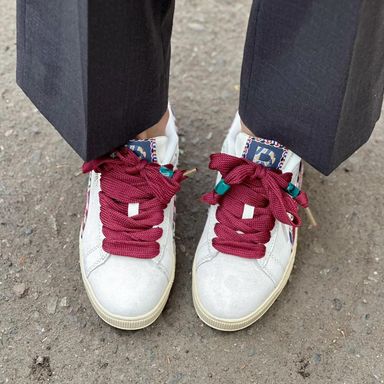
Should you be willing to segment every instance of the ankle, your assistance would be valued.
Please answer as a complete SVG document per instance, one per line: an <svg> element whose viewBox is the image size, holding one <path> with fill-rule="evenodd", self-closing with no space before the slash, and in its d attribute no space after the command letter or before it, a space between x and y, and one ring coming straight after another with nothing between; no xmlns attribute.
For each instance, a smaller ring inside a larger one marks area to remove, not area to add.
<svg viewBox="0 0 384 384"><path fill-rule="evenodd" d="M256 135L244 124L242 120L241 121L241 131L253 137L254 136Z"/></svg>
<svg viewBox="0 0 384 384"><path fill-rule="evenodd" d="M136 139L147 139L159 136L164 136L166 131L166 127L168 122L169 117L169 113L168 108L167 110L159 121L159 122L142 132L136 136Z"/></svg>

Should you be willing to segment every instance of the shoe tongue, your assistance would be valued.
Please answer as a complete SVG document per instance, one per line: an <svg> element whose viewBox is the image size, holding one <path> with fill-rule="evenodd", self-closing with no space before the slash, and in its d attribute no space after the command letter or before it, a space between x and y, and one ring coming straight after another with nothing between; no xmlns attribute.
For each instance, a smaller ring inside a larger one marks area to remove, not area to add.
<svg viewBox="0 0 384 384"><path fill-rule="evenodd" d="M272 140L268 140L256 137L252 137L243 132L239 132L237 135L235 145L236 156L245 158L269 168L281 169L285 160L288 151L287 148L277 142Z"/></svg>
<svg viewBox="0 0 384 384"><path fill-rule="evenodd" d="M147 161L161 164L164 158L166 150L168 140L166 136L158 136L158 137L147 139L140 139L130 140L126 146L131 150L139 157Z"/></svg>

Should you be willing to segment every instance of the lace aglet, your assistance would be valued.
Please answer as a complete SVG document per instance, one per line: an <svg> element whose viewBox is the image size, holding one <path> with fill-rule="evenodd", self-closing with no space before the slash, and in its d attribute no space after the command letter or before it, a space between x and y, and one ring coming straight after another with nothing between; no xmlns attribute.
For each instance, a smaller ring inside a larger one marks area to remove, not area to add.
<svg viewBox="0 0 384 384"><path fill-rule="evenodd" d="M305 211L308 218L312 227L317 227L318 225L309 207L305 208Z"/></svg>
<svg viewBox="0 0 384 384"><path fill-rule="evenodd" d="M189 177L193 175L193 174L197 172L197 168L193 168L193 169L188 170L183 173L183 174L185 177Z"/></svg>

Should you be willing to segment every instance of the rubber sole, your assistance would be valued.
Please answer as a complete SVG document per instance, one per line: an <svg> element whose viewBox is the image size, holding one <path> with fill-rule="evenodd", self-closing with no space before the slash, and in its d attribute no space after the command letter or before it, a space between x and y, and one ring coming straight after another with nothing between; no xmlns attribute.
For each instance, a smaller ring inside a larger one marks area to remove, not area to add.
<svg viewBox="0 0 384 384"><path fill-rule="evenodd" d="M115 315L104 308L99 302L94 294L92 289L86 277L83 267L83 261L81 239L79 240L80 258L80 265L82 278L86 292L92 306L98 315L103 321L112 326L124 330L139 330L147 327L157 320L157 319L161 314L167 302L174 280L175 274L176 258L174 253L171 278L158 304L149 312L143 315L136 317L124 317Z"/></svg>
<svg viewBox="0 0 384 384"><path fill-rule="evenodd" d="M225 319L216 317L204 308L199 299L196 286L195 277L196 276L195 263L193 264L192 283L192 292L194 307L199 317L204 323L213 328L222 331L228 331L228 332L241 330L251 325L263 316L277 299L288 281L290 275L293 268L297 246L297 233L296 233L294 245L291 252L290 261L285 271L282 279L274 290L261 306L260 306L250 314L240 319Z"/></svg>

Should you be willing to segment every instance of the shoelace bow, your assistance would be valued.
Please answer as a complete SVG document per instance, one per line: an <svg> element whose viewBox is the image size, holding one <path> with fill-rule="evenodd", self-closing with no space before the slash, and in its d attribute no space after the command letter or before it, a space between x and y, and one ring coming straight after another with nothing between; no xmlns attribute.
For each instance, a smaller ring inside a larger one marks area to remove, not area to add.
<svg viewBox="0 0 384 384"><path fill-rule="evenodd" d="M209 168L220 172L222 178L213 191L203 195L202 200L211 205L219 204L216 214L217 223L214 228L216 236L213 240L213 247L221 252L246 258L261 258L265 255L266 243L270 240L271 232L275 224L276 219L282 223L297 227L301 225L301 220L298 214L298 205L308 208L308 199L306 194L290 183L292 177L292 173L282 173L281 171L264 167L247 159L235 157L224 153L212 154ZM253 218L247 219L242 218L245 203L255 208Z"/></svg>
<svg viewBox="0 0 384 384"><path fill-rule="evenodd" d="M181 182L187 178L187 173L180 170L173 170L173 165L161 166L156 163L149 163L145 160L141 159L129 149L125 147L115 152L113 156L105 156L83 164L83 173L94 171L101 174L101 189L99 193L100 205L100 218L103 225L103 233L105 237L103 241L103 249L107 252L115 255L128 256L140 258L153 258L159 254L159 245L158 241L162 235L162 229L156 226L161 224L164 218L163 211L176 193L180 190ZM128 204L139 203L139 213L132 217L128 217Z"/></svg>

